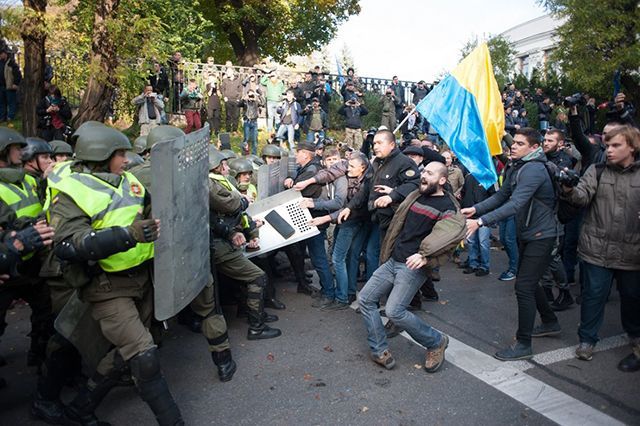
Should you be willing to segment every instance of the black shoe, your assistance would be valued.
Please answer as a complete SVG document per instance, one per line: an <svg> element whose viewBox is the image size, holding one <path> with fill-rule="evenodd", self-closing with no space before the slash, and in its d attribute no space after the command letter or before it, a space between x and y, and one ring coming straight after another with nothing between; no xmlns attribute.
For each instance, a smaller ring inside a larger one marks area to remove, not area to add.
<svg viewBox="0 0 640 426"><path fill-rule="evenodd" d="M529 359L533 357L531 345L527 345L520 342L517 342L512 345L495 353L494 357L502 361L508 361Z"/></svg>
<svg viewBox="0 0 640 426"><path fill-rule="evenodd" d="M60 401L56 400L53 401L42 399L38 394L32 403L30 410L30 414L35 418L43 421L49 424L57 425L58 424L63 424L65 419L64 406Z"/></svg>
<svg viewBox="0 0 640 426"><path fill-rule="evenodd" d="M228 349L221 352L211 352L212 358L214 363L217 367L219 378L221 382L226 382L231 380L233 376L237 369L237 365L232 359L230 350Z"/></svg>
<svg viewBox="0 0 640 426"><path fill-rule="evenodd" d="M261 329L254 329L250 328L248 329L247 338L249 340L258 340L275 338L281 335L281 330L264 325Z"/></svg>
<svg viewBox="0 0 640 426"><path fill-rule="evenodd" d="M463 274L475 274L478 269L477 268L473 268L469 266L468 266L463 270Z"/></svg>
<svg viewBox="0 0 640 426"><path fill-rule="evenodd" d="M435 282L439 282L441 279L441 275L440 277L439 271L436 271L432 270L431 273L431 279Z"/></svg>
<svg viewBox="0 0 640 426"><path fill-rule="evenodd" d="M357 296L355 294L351 294L349 295L348 296L348 300L347 302L349 305L353 303L357 300Z"/></svg>
<svg viewBox="0 0 640 426"><path fill-rule="evenodd" d="M467 261L463 261L458 264L458 268L461 269L465 269L469 267L469 263Z"/></svg>
<svg viewBox="0 0 640 426"><path fill-rule="evenodd" d="M279 318L278 316L274 314L270 314L263 310L262 317L263 322L267 323L271 323L275 322L279 320Z"/></svg>
<svg viewBox="0 0 640 426"><path fill-rule="evenodd" d="M286 309L286 306L281 302L275 298L269 298L271 299L266 299L264 305L265 307L278 310L282 310Z"/></svg>
<svg viewBox="0 0 640 426"><path fill-rule="evenodd" d="M561 334L561 328L558 322L550 323L547 324L543 323L533 328L531 335L533 337L538 337L553 336Z"/></svg>
<svg viewBox="0 0 640 426"><path fill-rule="evenodd" d="M550 305L553 311L562 311L567 309L574 304L574 300L569 290L560 290L560 294Z"/></svg>
<svg viewBox="0 0 640 426"><path fill-rule="evenodd" d="M1 356L0 357L0 367L3 367L7 365L7 362L5 358Z"/></svg>
<svg viewBox="0 0 640 426"><path fill-rule="evenodd" d="M423 293L422 298L422 300L428 302L438 302L439 300L439 296L438 294L432 295L424 295Z"/></svg>
<svg viewBox="0 0 640 426"><path fill-rule="evenodd" d="M626 357L620 361L617 367L620 371L625 372L635 372L640 370L640 348L634 348L633 352Z"/></svg>
<svg viewBox="0 0 640 426"><path fill-rule="evenodd" d="M392 338L397 336L404 330L393 323L394 322L390 320L384 325L385 333L387 338Z"/></svg>
<svg viewBox="0 0 640 426"><path fill-rule="evenodd" d="M483 268L479 268L475 271L475 275L478 277L481 277L489 275L489 270Z"/></svg>
<svg viewBox="0 0 640 426"><path fill-rule="evenodd" d="M297 287L297 293L305 294L307 295L311 295L313 292L313 290L306 284L299 284Z"/></svg>

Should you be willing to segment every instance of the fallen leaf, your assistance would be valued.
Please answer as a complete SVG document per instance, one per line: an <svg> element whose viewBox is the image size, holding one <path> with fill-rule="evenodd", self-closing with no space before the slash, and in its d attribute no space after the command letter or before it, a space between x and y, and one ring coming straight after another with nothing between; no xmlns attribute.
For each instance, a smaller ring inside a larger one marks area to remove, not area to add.
<svg viewBox="0 0 640 426"><path fill-rule="evenodd" d="M267 360L271 361L272 363L275 359L275 357L270 351L267 356Z"/></svg>
<svg viewBox="0 0 640 426"><path fill-rule="evenodd" d="M304 380L307 381L311 380L314 377L310 374L305 374L303 377Z"/></svg>
<svg viewBox="0 0 640 426"><path fill-rule="evenodd" d="M368 411L370 409L366 406L363 406L360 410L361 413L364 413Z"/></svg>
<svg viewBox="0 0 640 426"><path fill-rule="evenodd" d="M437 302L442 305L444 305L448 304L448 300L445 300Z"/></svg>
<svg viewBox="0 0 640 426"><path fill-rule="evenodd" d="M421 369L422 367L422 365L418 364L414 364L414 368L417 369Z"/></svg>
<svg viewBox="0 0 640 426"><path fill-rule="evenodd" d="M320 400L320 395L318 394L316 394L315 397L316 400Z"/></svg>
<svg viewBox="0 0 640 426"><path fill-rule="evenodd" d="M329 352L333 352L335 351L331 348L332 347L328 345L324 347L324 349L323 347L324 351Z"/></svg>

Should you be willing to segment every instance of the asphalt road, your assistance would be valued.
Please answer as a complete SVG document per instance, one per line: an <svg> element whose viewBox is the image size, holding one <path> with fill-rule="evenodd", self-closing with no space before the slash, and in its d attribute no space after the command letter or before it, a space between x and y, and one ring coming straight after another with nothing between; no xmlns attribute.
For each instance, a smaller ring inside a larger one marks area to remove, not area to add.
<svg viewBox="0 0 640 426"><path fill-rule="evenodd" d="M405 336L391 339L390 348L398 363L394 370L387 371L370 362L363 321L353 309L325 314L311 307L311 298L295 293L295 283L282 278L277 284L279 297L288 306L276 324L284 332L280 338L264 341L246 341L246 321L235 318L234 306L224 308L229 321L232 350L239 369L230 383L219 382L204 339L172 321L161 348L163 370L188 425L219 424L250 425L340 424L393 425L484 424L499 425L528 424L640 424L640 373L621 373L616 368L617 362L629 353L619 320L619 297L616 291L611 295L601 333L603 344L590 363L573 358L571 347L577 344L576 330L579 319L579 307L558 314L564 331L560 336L534 340L534 352L539 355L530 362L502 363L490 357L494 352L512 341L515 333L516 309L513 282L499 282L497 277L507 263L503 251L493 250L491 275L481 278L465 275L451 263L441 269L442 281L435 284L440 293L440 302L424 303L420 316L452 337L445 366L436 374L428 374L421 368L425 351ZM8 314L9 325L0 345L0 352L10 364L0 369L0 376L7 380L8 386L0 391L0 425L43 424L30 419L28 410L36 376L25 366L29 307L18 306ZM97 412L100 418L116 425L150 425L155 423L151 413L132 388L119 388L109 394ZM62 400L69 400L73 393L66 391Z"/></svg>

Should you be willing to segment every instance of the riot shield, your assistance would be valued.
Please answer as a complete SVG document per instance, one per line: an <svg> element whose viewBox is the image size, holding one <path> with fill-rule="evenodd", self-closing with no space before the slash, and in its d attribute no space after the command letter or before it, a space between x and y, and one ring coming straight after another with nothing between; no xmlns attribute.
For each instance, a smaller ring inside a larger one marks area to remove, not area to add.
<svg viewBox="0 0 640 426"><path fill-rule="evenodd" d="M156 319L163 321L175 315L193 300L208 282L210 273L209 241L208 170L209 126L205 125L202 129L171 141L157 143L151 150L151 169L153 184L152 209L154 217L161 220L161 231L159 239L155 243L154 303Z"/></svg>
<svg viewBox="0 0 640 426"><path fill-rule="evenodd" d="M300 192L293 190L288 190L267 198L259 200L249 206L247 213L254 219L260 219L264 221L264 225L259 229L260 235L260 250L246 252L245 256L249 258L304 240L319 233L317 228L308 224L311 217L308 209L300 208L299 204L302 199Z"/></svg>
<svg viewBox="0 0 640 426"><path fill-rule="evenodd" d="M258 199L265 199L281 192L284 190L284 181L287 176L293 176L296 168L294 157L283 156L280 161L270 165L265 164L259 167L257 183Z"/></svg>
<svg viewBox="0 0 640 426"><path fill-rule="evenodd" d="M106 355L112 345L102 334L99 324L91 315L89 303L82 302L75 291L57 317L54 324L55 329L64 337L75 346L82 356L85 363L94 371L102 358Z"/></svg>

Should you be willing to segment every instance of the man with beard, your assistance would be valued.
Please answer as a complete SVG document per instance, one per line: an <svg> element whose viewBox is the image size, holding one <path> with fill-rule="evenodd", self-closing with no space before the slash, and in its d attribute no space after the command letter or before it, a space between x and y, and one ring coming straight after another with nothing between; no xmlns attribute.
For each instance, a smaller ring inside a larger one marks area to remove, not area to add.
<svg viewBox="0 0 640 426"><path fill-rule="evenodd" d="M380 259L381 265L374 273L359 294L359 303L368 333L368 340L373 361L387 369L394 368L395 362L388 348L387 340L378 307L379 300L388 294L385 310L387 317L404 330L414 339L426 348L425 371L432 373L437 371L444 363L444 353L449 341L447 336L428 325L423 319L407 310L407 306L430 273L432 267L438 266L463 237L465 229L465 222L453 197L443 192L443 187L447 180L447 168L443 163L433 162L428 164L422 172L419 189L411 193L399 207L383 241Z"/></svg>

